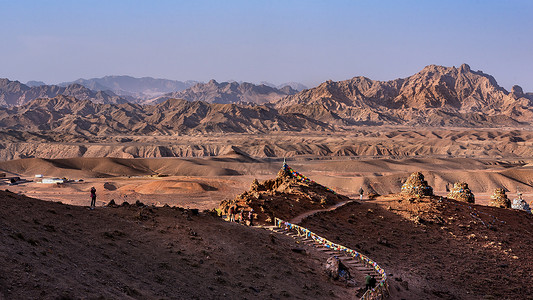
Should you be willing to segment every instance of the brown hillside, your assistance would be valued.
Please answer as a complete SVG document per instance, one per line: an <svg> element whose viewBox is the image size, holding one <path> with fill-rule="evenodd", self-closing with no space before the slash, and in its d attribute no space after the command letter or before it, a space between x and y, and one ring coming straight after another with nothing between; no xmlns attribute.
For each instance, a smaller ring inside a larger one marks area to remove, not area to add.
<svg viewBox="0 0 533 300"><path fill-rule="evenodd" d="M220 203L219 208L222 212L227 213L232 206L235 213L243 212L246 215L253 210L254 218L258 223L265 224L271 224L275 217L286 220L290 220L295 217L309 211L326 208L342 202L346 202L350 200L348 197L338 194L326 187L321 185L302 175L295 172L285 163L275 179L271 179L260 182L256 179L252 182L250 190L239 195L235 199L229 200L225 200Z"/></svg>
<svg viewBox="0 0 533 300"><path fill-rule="evenodd" d="M302 225L332 241L358 250L374 259L390 274L392 299L526 299L532 294L533 261L531 259L531 249L533 245L533 215L521 211L481 206L438 197L408 198L397 196L389 196L359 205L348 205L331 212L324 212L306 219Z"/></svg>
<svg viewBox="0 0 533 300"><path fill-rule="evenodd" d="M184 209L165 207L160 208L132 206L113 208L98 208L93 211L83 208L38 200L0 191L0 298L5 299L240 299L244 298L271 299L291 298L296 299L347 299L353 294L345 287L330 282L321 270L324 261L310 254L297 254L291 250L298 246L291 238L223 221L218 218L203 214L197 215Z"/></svg>

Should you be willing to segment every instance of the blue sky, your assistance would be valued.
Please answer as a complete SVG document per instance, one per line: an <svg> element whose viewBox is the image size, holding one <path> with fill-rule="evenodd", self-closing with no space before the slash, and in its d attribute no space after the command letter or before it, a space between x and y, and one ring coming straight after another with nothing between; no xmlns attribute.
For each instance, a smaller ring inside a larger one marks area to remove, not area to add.
<svg viewBox="0 0 533 300"><path fill-rule="evenodd" d="M429 64L452 66L468 63L473 70L481 70L494 76L500 85L508 89L514 84L522 86L524 90L533 92L533 1L356 1L290 1L201 1L83 1L0 1L0 76L19 81L40 80L50 84L78 79L115 75L147 76L180 80L232 80L256 82L267 81L277 84L294 80L312 86L328 79L342 80L361 75L378 80L389 80L414 74Z"/></svg>

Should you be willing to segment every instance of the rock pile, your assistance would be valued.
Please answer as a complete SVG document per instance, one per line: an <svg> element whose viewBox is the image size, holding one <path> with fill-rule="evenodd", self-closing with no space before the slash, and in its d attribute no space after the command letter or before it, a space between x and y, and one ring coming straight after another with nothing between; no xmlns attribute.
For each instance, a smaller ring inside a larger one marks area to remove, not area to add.
<svg viewBox="0 0 533 300"><path fill-rule="evenodd" d="M330 257L327 261L325 266L325 270L328 277L334 280L337 280L342 279L346 281L350 280L352 276L351 275L348 268L341 262L339 258L335 257Z"/></svg>
<svg viewBox="0 0 533 300"><path fill-rule="evenodd" d="M519 210L522 210L531 213L531 209L527 202L526 201L522 199L522 194L520 193L518 193L518 198L515 198L512 203L511 208Z"/></svg>
<svg viewBox="0 0 533 300"><path fill-rule="evenodd" d="M494 193L491 197L491 201L489 202L489 206L491 206L503 208L511 208L511 203L509 199L507 197L505 190L502 188L498 188L496 189L495 189Z"/></svg>
<svg viewBox="0 0 533 300"><path fill-rule="evenodd" d="M289 167L285 165L278 173L276 178L260 182L255 178L250 186L250 190L245 192L233 199L222 201L219 206L219 210L226 213L230 207L234 207L237 213L244 210L245 216L252 208L254 211L254 219L261 223L271 223L277 217L285 220L289 220L302 212L324 208L335 204L341 202L349 200L346 196L340 195L296 172Z"/></svg>
<svg viewBox="0 0 533 300"><path fill-rule="evenodd" d="M402 186L401 189L401 194L418 197L429 196L433 196L433 191L432 187L428 185L427 181L424 180L424 175L419 172L414 172L410 176Z"/></svg>
<svg viewBox="0 0 533 300"><path fill-rule="evenodd" d="M474 195L469 188L467 183L463 182L456 182L453 187L449 193L447 197L459 201L470 203L475 203L475 199Z"/></svg>

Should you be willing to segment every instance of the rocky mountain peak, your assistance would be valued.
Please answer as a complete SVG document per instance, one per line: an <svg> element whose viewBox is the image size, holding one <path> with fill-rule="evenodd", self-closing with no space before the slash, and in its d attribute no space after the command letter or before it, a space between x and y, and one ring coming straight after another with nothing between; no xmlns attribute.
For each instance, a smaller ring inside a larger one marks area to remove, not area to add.
<svg viewBox="0 0 533 300"><path fill-rule="evenodd" d="M516 85L514 85L511 89L511 94L516 97L519 98L524 96L524 94L523 90L520 86Z"/></svg>
<svg viewBox="0 0 533 300"><path fill-rule="evenodd" d="M276 103L277 108L296 113L307 113L326 123L332 114L341 118L348 124L388 124L392 123L411 124L441 124L455 123L464 126L473 126L467 124L478 124L483 119L483 123L490 124L494 120L499 123L516 124L516 122L531 122L526 118L533 117L533 109L528 101L514 101L520 97L529 98L517 87L510 93L498 85L493 77L480 71L472 71L469 65L463 64L459 68L434 65L427 66L419 72L406 78L387 81L377 81L362 77L355 77L349 80L336 82L329 80L314 88L283 98Z"/></svg>
<svg viewBox="0 0 533 300"><path fill-rule="evenodd" d="M467 64L465 63L461 65L459 69L460 72L466 73L471 71L470 66Z"/></svg>

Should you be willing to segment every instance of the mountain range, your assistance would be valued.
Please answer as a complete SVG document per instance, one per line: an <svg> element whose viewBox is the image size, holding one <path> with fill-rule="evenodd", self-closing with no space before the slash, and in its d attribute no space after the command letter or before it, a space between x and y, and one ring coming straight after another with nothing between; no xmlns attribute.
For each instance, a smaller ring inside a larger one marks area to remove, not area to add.
<svg viewBox="0 0 533 300"><path fill-rule="evenodd" d="M106 76L101 78L81 79L71 82L58 83L59 86L67 86L73 84L80 84L92 90L109 90L120 96L129 97L136 99L143 100L153 98L167 93L184 90L198 83L197 81L184 81L186 82L164 79L159 79L148 77L137 78L129 76Z"/></svg>
<svg viewBox="0 0 533 300"><path fill-rule="evenodd" d="M124 103L129 101L109 91L94 91L79 84L71 84L67 86L49 85L39 85L29 86L16 81L11 81L4 78L0 78L0 106L14 106L21 105L40 98L52 98L60 95L73 96L80 100L90 100L96 103Z"/></svg>
<svg viewBox="0 0 533 300"><path fill-rule="evenodd" d="M205 84L199 83L185 90L150 99L151 105L131 103L109 91L94 92L78 84L72 84L66 87L52 86L41 86L31 87L4 79L0 80L0 102L18 106L0 109L0 127L5 129L32 131L65 131L88 135L123 134L181 134L219 132L253 132L323 130L349 130L350 126L373 125L387 125L468 127L531 126L533 118L533 94L523 92L519 86L514 86L510 92L499 86L493 77L480 71L472 71L468 65L464 64L457 68L432 65L409 77L388 81L375 81L362 76L343 81L327 81L314 88L297 92L288 86L280 90L264 85L230 82L219 83L213 80ZM50 99L34 99L42 97L54 97ZM70 96L56 96L62 94Z"/></svg>
<svg viewBox="0 0 533 300"><path fill-rule="evenodd" d="M261 84L266 85L274 88L281 89L287 86L288 86L295 90L299 92L308 88L307 86L302 84L298 82L288 82L277 85L271 83L269 82L263 81L258 84Z"/></svg>
<svg viewBox="0 0 533 300"><path fill-rule="evenodd" d="M200 83L193 81L182 82L163 79L156 79L148 77L140 78L125 76L108 76L86 80L82 79L72 82L55 85L47 85L43 82L37 81L30 81L26 84L4 78L0 80L0 106L13 106L22 105L38 98L52 98L59 95L73 96L79 99L93 101L97 103L124 103L128 102L142 104L156 104L172 98L177 98L192 101L205 101L211 103L254 103L259 104L277 100L288 95L292 95L299 92L286 85L279 89L261 84L257 85L245 82L225 82L219 83L214 80L204 83Z"/></svg>
<svg viewBox="0 0 533 300"><path fill-rule="evenodd" d="M155 98L146 103L159 103L172 98L189 100L190 101L204 101L210 103L252 103L261 104L274 101L289 95L295 95L298 91L293 89L288 85L281 88L280 89L262 84L260 85L244 82L240 83L234 82L225 82L219 83L214 80L212 80L207 83L199 83L185 90L166 94L163 96Z"/></svg>
<svg viewBox="0 0 533 300"><path fill-rule="evenodd" d="M480 71L472 71L468 65L464 64L458 68L429 65L418 73L406 78L389 81L375 81L362 76L339 82L327 81L314 88L278 100L274 105L282 112L300 113L317 120L343 125L369 125L394 124L436 126L461 126L465 127L531 124L533 117L533 94L523 92L519 86L514 86L510 92L499 86L494 78Z"/></svg>
<svg viewBox="0 0 533 300"><path fill-rule="evenodd" d="M272 107L255 105L219 104L212 104L200 101L193 102L179 99L170 99L156 105L142 105L130 103L112 104L101 104L66 96L58 96L53 98L37 99L24 105L7 108L0 108L0 128L11 130L32 132L45 131L72 133L88 136L97 136L121 134L136 135L167 135L201 133L232 132L242 133L251 132L318 130L328 130L329 125L298 114L288 113L280 113Z"/></svg>

